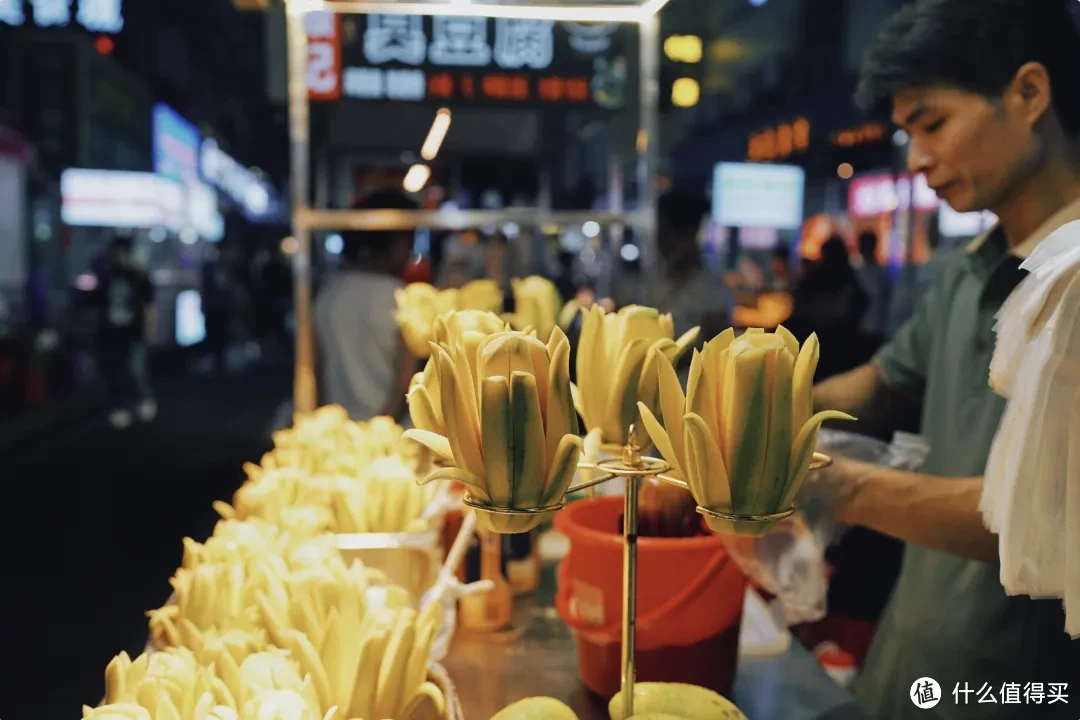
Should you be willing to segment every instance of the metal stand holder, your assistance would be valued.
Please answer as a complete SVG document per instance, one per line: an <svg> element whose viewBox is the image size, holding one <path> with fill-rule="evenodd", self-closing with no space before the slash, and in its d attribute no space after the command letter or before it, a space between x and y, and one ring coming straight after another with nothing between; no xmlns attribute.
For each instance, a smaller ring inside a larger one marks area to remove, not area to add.
<svg viewBox="0 0 1080 720"><path fill-rule="evenodd" d="M594 463L579 463L578 470L597 470L605 474L585 482L570 486L558 503L544 508L497 508L476 502L467 493L463 499L465 504L477 511L503 516L533 517L562 509L567 503L565 495L585 490L618 478L626 479L623 520L623 557L621 677L622 717L628 719L634 715L634 688L635 680L637 556L638 526L638 498L641 480L652 477L690 492L686 481L663 474L671 470L670 465L660 459L641 455L635 427L631 425L628 435L628 444L623 448L621 457L604 459ZM697 512L705 517L707 523L711 520L738 528L738 534L760 534L795 512L794 506L778 513L767 515L741 515L718 512L698 505ZM810 471L819 470L831 464L831 458L821 453L815 453Z"/></svg>

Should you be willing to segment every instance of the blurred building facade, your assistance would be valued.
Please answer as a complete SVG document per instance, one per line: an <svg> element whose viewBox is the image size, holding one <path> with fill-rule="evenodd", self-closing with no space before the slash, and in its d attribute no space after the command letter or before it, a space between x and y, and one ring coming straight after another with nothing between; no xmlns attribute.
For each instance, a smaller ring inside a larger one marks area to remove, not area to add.
<svg viewBox="0 0 1080 720"><path fill-rule="evenodd" d="M88 0L54 3L39 0L1 0L0 5L0 138L0 179L6 220L0 228L0 285L6 326L24 340L46 329L64 345L85 345L94 329L82 307L98 260L109 238L117 232L134 234L137 255L151 269L163 319L159 342L167 346L175 341L172 331L175 294L185 288L198 288L199 266L221 234L213 227L219 217L239 243L262 233L227 192L239 176L218 178L223 188L200 176L200 225L211 229L197 234L195 243L177 227L153 227L135 222L64 222L62 181L67 171L155 173L155 106L166 104L195 128L197 137L211 138L238 168L260 167L249 181L270 188L287 174L287 148L283 113L269 102L265 89L261 22L236 10L228 0L199 0L177 4L166 0ZM187 148L200 175L200 147Z"/></svg>

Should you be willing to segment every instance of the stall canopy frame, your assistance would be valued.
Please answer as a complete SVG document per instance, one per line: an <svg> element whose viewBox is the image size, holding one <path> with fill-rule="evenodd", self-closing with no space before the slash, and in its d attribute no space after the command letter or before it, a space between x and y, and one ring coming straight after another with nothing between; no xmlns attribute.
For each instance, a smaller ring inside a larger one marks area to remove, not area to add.
<svg viewBox="0 0 1080 720"><path fill-rule="evenodd" d="M418 0L399 2L392 0L285 0L287 29L289 127L291 158L292 225L296 250L293 256L295 292L296 361L294 383L294 410L308 413L317 407L311 276L311 232L326 229L457 229L509 222L538 226L542 224L572 225L591 219L603 225L630 225L640 230L645 257L651 257L655 242L656 198L651 176L656 168L656 140L658 136L659 66L659 12L670 0L622 0L589 3L488 0ZM306 13L322 11L343 14L389 13L398 14L471 16L581 22L617 22L638 24L640 41L640 92L639 125L636 142L639 209L632 213L621 211L600 213L551 211L540 208L509 208L498 211L363 211L322 209L311 207L309 102L307 80L307 37L303 19Z"/></svg>

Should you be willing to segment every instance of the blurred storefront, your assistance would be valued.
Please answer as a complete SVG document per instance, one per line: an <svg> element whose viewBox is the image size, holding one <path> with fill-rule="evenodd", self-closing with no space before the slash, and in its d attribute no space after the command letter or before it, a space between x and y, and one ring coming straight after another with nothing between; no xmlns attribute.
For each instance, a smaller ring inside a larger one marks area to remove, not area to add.
<svg viewBox="0 0 1080 720"><path fill-rule="evenodd" d="M50 318L49 324L66 326L72 307L75 279L88 270L92 259L101 253L107 234L93 229L60 225L60 176L69 168L134 171L150 170L151 160L150 114L153 98L145 85L113 59L96 50L89 38L80 34L47 30L24 30L10 34L12 65L8 79L10 112L15 124L24 131L35 147L41 181L30 185L33 249L29 256L29 273L44 285L38 293L48 299L43 313Z"/></svg>
<svg viewBox="0 0 1080 720"><path fill-rule="evenodd" d="M388 183L401 187L409 166L426 163L431 171L426 187L435 187L460 210L487 208L496 196L501 207L521 204L580 209L591 208L598 191L580 192L582 188L604 189L610 156L619 151L632 175L637 112L621 112L636 104L636 35L629 26L507 19L366 15L335 16L315 12L308 15L312 128L313 183L316 206L345 207L366 189ZM452 111L452 123L435 157L422 157L420 151L438 109L445 107ZM443 237L431 238L432 258L439 260ZM497 227L480 236L502 239ZM620 123L633 130L617 132Z"/></svg>

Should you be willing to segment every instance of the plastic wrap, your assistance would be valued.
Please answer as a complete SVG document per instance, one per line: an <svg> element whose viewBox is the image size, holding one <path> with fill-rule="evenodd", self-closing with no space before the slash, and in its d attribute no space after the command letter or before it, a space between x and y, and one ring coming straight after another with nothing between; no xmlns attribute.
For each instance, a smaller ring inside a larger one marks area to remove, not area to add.
<svg viewBox="0 0 1080 720"><path fill-rule="evenodd" d="M775 596L775 608L782 621L789 625L818 621L825 616L828 587L824 549L839 539L845 528L835 521L836 498L829 487L815 485L811 478L799 496L799 510L763 536L753 538L729 536L725 539L728 550L745 573L765 591ZM896 433L891 444L850 432L822 429L819 435L818 451L902 470L916 470L925 460L930 448L923 437L906 433Z"/></svg>

